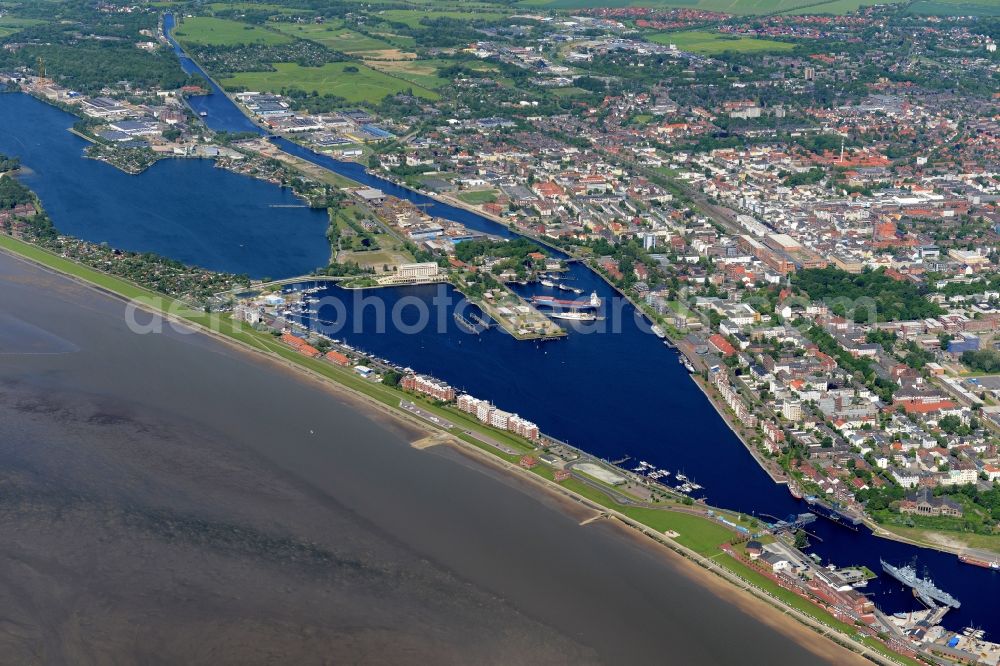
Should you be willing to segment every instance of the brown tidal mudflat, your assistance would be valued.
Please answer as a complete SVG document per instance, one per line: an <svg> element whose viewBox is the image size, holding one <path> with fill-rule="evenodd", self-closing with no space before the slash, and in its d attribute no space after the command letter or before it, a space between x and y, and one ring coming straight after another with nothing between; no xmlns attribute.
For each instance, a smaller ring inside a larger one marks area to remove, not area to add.
<svg viewBox="0 0 1000 666"><path fill-rule="evenodd" d="M732 590L686 562L604 521L581 527L577 508L446 446L413 450L415 433L358 409L355 401L202 334L134 335L125 327L121 302L0 253L0 663L149 664L537 663L784 664L844 663L855 658L773 610Z"/></svg>

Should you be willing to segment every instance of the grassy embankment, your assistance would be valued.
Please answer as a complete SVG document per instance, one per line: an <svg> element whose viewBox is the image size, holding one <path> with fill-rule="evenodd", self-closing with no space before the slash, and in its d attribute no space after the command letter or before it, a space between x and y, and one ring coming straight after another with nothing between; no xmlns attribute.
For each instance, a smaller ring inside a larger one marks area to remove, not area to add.
<svg viewBox="0 0 1000 666"><path fill-rule="evenodd" d="M969 549L987 551L1000 554L1000 535L994 535L978 534L970 532L948 531L917 527L909 527L887 524L879 524L880 528L898 536L905 540L939 550L944 549L957 552Z"/></svg>

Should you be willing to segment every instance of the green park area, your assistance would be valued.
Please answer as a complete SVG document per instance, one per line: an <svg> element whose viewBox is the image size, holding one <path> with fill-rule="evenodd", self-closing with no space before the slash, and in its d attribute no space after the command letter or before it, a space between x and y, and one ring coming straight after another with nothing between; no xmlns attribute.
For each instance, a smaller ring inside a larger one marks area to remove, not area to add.
<svg viewBox="0 0 1000 666"><path fill-rule="evenodd" d="M182 42L186 43L201 44L212 46L233 46L243 44L257 44L272 45L286 43L293 41L291 37L253 25L219 18L198 16L186 19L174 29L174 36Z"/></svg>
<svg viewBox="0 0 1000 666"><path fill-rule="evenodd" d="M795 44L747 37L736 37L721 33L704 31L684 31L680 32L658 33L648 35L648 39L653 42L665 45L674 44L679 50L705 54L717 54L729 51L743 53L774 51L784 51L793 49Z"/></svg>
<svg viewBox="0 0 1000 666"><path fill-rule="evenodd" d="M438 99L438 94L431 90L416 86L411 82L390 76L359 63L349 62L325 63L322 67L303 67L293 63L274 63L274 72L243 72L223 79L223 84L230 89L239 88L258 91L279 92L289 89L297 89L310 93L314 91L319 95L334 95L345 99L350 103L366 102L376 104L388 95L411 91L415 95L429 99Z"/></svg>

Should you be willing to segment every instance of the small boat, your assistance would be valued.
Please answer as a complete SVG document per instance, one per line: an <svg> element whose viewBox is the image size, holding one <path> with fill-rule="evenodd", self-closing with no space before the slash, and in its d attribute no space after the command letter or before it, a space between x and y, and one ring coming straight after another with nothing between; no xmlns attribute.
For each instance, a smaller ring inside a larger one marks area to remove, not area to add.
<svg viewBox="0 0 1000 666"><path fill-rule="evenodd" d="M200 111L202 112L199 112L200 117L204 117L203 118L208 116L208 112L204 111Z"/></svg>

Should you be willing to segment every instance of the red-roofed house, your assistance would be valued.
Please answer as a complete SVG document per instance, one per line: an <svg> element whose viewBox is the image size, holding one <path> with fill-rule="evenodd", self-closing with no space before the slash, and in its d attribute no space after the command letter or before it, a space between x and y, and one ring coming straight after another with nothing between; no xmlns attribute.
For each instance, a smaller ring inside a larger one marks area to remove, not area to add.
<svg viewBox="0 0 1000 666"><path fill-rule="evenodd" d="M735 348L720 334L714 334L709 339L709 343L725 356L733 356L736 352Z"/></svg>
<svg viewBox="0 0 1000 666"><path fill-rule="evenodd" d="M350 359L345 355L336 351L331 351L326 352L325 358L330 361L338 365L346 367L350 364Z"/></svg>

